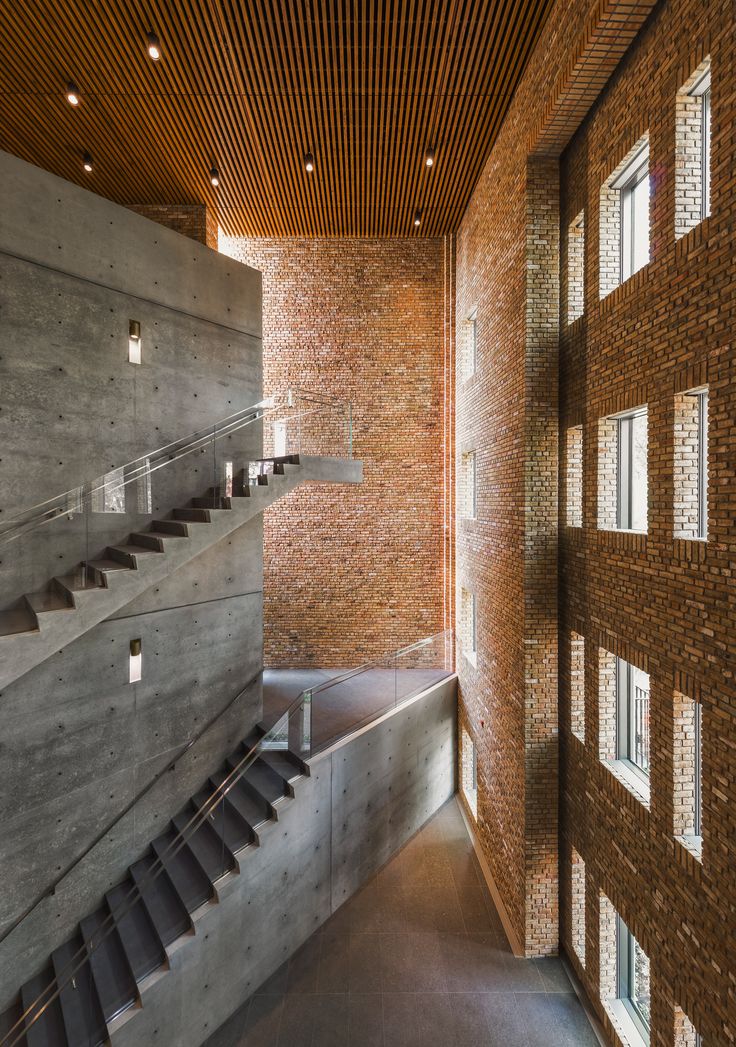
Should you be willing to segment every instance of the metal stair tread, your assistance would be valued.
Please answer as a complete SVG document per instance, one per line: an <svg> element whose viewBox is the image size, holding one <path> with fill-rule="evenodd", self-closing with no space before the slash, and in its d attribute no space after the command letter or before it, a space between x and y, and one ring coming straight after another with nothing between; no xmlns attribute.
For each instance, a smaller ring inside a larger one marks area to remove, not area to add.
<svg viewBox="0 0 736 1047"><path fill-rule="evenodd" d="M118 933L129 964L136 981L140 982L155 970L162 966L166 960L165 950L143 902L136 892L132 878L106 893L108 907L115 918Z"/></svg>
<svg viewBox="0 0 736 1047"><path fill-rule="evenodd" d="M216 835L218 840L224 840L226 848L233 854L253 842L254 834L251 826L232 802L229 794L217 802L207 815L207 821ZM194 796L193 803L200 811L206 804L209 810L212 793L208 789L204 789Z"/></svg>
<svg viewBox="0 0 736 1047"><path fill-rule="evenodd" d="M127 958L113 920L105 906L80 922L80 927L83 939L90 949L90 963L97 993L105 1020L110 1022L137 999L136 983L128 964Z"/></svg>
<svg viewBox="0 0 736 1047"><path fill-rule="evenodd" d="M65 1032L61 1004L57 995L45 1008L37 1020L29 1025L33 1017L33 1011L26 1021L25 1039L27 1047L69 1047ZM25 983L21 990L21 1006L25 1013L55 980L52 971L48 969ZM45 998L49 998L53 993L49 993Z"/></svg>
<svg viewBox="0 0 736 1047"><path fill-rule="evenodd" d="M247 823L255 829L262 824L270 820L271 815L268 801L264 798L257 799L247 791L239 779L228 791L227 798L238 811ZM213 784L218 788L229 775L225 772L219 772L211 777Z"/></svg>
<svg viewBox="0 0 736 1047"><path fill-rule="evenodd" d="M57 981L66 1037L70 1047L81 1047L86 1044L95 1047L107 1040L107 1030L95 985L87 958L82 962L85 952L81 936L77 935L53 952L52 961Z"/></svg>
<svg viewBox="0 0 736 1047"><path fill-rule="evenodd" d="M171 945L176 939L190 930L191 924L186 907L164 869L160 868L153 855L149 854L130 867L131 876L140 889L144 905L156 932L164 947ZM151 874L151 868L156 865L155 873Z"/></svg>
<svg viewBox="0 0 736 1047"><path fill-rule="evenodd" d="M112 559L105 558L87 561L87 566L96 570L104 572L119 571L125 571L133 569L128 565Z"/></svg>
<svg viewBox="0 0 736 1047"><path fill-rule="evenodd" d="M164 866L176 891L190 914L213 897L212 883L207 877L186 842L183 843L177 839L177 833L170 829L155 840L152 845L155 854L159 857L167 855L163 861Z"/></svg>
<svg viewBox="0 0 736 1047"><path fill-rule="evenodd" d="M272 768L259 758L248 768L243 777L270 803L274 803L287 795L287 781Z"/></svg>
<svg viewBox="0 0 736 1047"><path fill-rule="evenodd" d="M179 833L186 831L187 845L212 884L233 869L235 864L232 854L220 835L214 822L207 818L199 822L195 830L190 824L196 813L194 807L191 806L173 819L173 823Z"/></svg>

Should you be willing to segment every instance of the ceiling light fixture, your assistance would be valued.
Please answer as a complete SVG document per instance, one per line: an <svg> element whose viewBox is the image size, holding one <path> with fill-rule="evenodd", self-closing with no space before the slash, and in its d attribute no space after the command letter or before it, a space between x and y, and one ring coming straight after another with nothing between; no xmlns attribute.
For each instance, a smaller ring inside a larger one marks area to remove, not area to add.
<svg viewBox="0 0 736 1047"><path fill-rule="evenodd" d="M312 173L314 170L314 157L311 152L307 152L304 157L305 170L309 173Z"/></svg>
<svg viewBox="0 0 736 1047"><path fill-rule="evenodd" d="M69 104L73 106L78 106L80 99L80 95L78 89L73 82L68 82L67 87L66 98Z"/></svg>
<svg viewBox="0 0 736 1047"><path fill-rule="evenodd" d="M219 186L219 172L217 168L213 166L210 171L210 179L212 186L216 188Z"/></svg>
<svg viewBox="0 0 736 1047"><path fill-rule="evenodd" d="M419 227L421 223L421 213L418 209L414 215L414 226Z"/></svg>
<svg viewBox="0 0 736 1047"><path fill-rule="evenodd" d="M158 37L152 31L147 34L147 48L149 57L154 61L158 61L161 56L161 52Z"/></svg>
<svg viewBox="0 0 736 1047"><path fill-rule="evenodd" d="M434 163L435 157L435 153L434 149L427 149L425 153L424 160L426 167L432 167Z"/></svg>
<svg viewBox="0 0 736 1047"><path fill-rule="evenodd" d="M83 154L83 167L86 172L91 173L93 169L93 162L92 157L88 151Z"/></svg>

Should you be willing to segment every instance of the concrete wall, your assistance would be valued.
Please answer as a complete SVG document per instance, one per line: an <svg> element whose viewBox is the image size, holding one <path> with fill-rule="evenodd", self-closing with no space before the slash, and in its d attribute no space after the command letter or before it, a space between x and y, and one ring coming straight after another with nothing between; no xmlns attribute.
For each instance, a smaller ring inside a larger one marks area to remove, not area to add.
<svg viewBox="0 0 736 1047"><path fill-rule="evenodd" d="M253 403L261 397L261 346L260 274L122 208L2 153L3 213L0 229L0 447L1 519ZM262 524L259 518L5 689L0 696L0 836L0 934L199 728L241 690L262 666ZM139 850L260 715L260 687L256 683L230 716L199 745L197 761L181 765L68 883L57 899L0 946L0 984L18 986L20 972L47 955L107 885L116 881ZM38 537L4 548L0 557L0 609L69 569L87 550L85 521L78 519L49 524ZM174 475L153 480L153 515L162 516L211 484L211 467L188 459ZM150 520L151 516L100 513L91 522L91 556ZM142 322L143 365L127 363L128 319ZM143 639L143 680L128 684L129 641ZM227 453L258 454L260 435L255 432Z"/></svg>
<svg viewBox="0 0 736 1047"><path fill-rule="evenodd" d="M204 1042L292 952L400 848L455 791L455 759L456 679L452 678L313 761L311 778L297 782L296 798L281 808L279 819L261 833L261 846L245 853L240 875L231 882L231 891L209 909L185 945L171 956L171 972L153 985L143 998L143 1008L114 1037L118 1047L157 1043L165 1047L196 1047Z"/></svg>

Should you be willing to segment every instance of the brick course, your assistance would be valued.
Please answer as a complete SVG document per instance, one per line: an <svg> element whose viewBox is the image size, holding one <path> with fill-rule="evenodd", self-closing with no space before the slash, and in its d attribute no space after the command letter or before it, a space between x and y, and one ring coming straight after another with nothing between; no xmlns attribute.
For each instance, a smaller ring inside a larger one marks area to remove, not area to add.
<svg viewBox="0 0 736 1047"><path fill-rule="evenodd" d="M295 492L264 514L264 638L266 666L350 667L451 625L452 603L447 598L451 530L447 526L444 487L452 485L451 430L448 425L452 369L447 302L451 264L441 240L225 240L222 249L263 272L264 393L293 386L324 391L353 402L354 456L364 461L364 482L359 488L317 486Z"/></svg>
<svg viewBox="0 0 736 1047"><path fill-rule="evenodd" d="M203 204L161 205L155 204L128 204L128 208L147 218L216 250L218 246L218 229L216 216L212 209Z"/></svg>

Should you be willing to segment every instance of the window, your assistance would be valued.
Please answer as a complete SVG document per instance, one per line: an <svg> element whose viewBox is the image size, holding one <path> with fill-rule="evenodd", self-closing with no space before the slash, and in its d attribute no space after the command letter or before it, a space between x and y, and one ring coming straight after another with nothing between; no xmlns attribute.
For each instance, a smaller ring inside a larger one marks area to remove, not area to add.
<svg viewBox="0 0 736 1047"><path fill-rule="evenodd" d="M675 205L675 236L679 239L710 214L711 206L711 91L710 58L708 57L698 67L678 92L676 98Z"/></svg>
<svg viewBox="0 0 736 1047"><path fill-rule="evenodd" d="M573 846L571 853L571 898L572 946L581 964L585 967L585 886L586 882L584 861Z"/></svg>
<svg viewBox="0 0 736 1047"><path fill-rule="evenodd" d="M460 355L460 375L461 381L465 381L475 374L477 367L478 333L478 327L477 308L468 314L464 326L464 336Z"/></svg>
<svg viewBox="0 0 736 1047"><path fill-rule="evenodd" d="M675 1006L674 1013L674 1043L675 1047L702 1047L703 1043L702 1038L681 1008Z"/></svg>
<svg viewBox="0 0 736 1047"><path fill-rule="evenodd" d="M568 228L568 259L567 274L568 324L572 324L577 319L584 314L584 212L581 211Z"/></svg>
<svg viewBox="0 0 736 1047"><path fill-rule="evenodd" d="M598 523L600 528L645 532L647 528L648 502L647 458L648 450L648 433L647 408L643 407L627 413L602 419L599 425Z"/></svg>
<svg viewBox="0 0 736 1047"><path fill-rule="evenodd" d="M650 199L649 154L649 134L640 139L602 186L600 194L600 294L602 298L648 263L650 247L649 203Z"/></svg>
<svg viewBox="0 0 736 1047"><path fill-rule="evenodd" d="M675 398L674 427L674 537L707 540L708 462L708 389L706 387L678 394Z"/></svg>
<svg viewBox="0 0 736 1047"><path fill-rule="evenodd" d="M570 668L569 676L570 682L570 724L572 733L581 741L585 741L585 671L584 667L585 657L585 642L583 637L574 631L570 631L569 638L569 646Z"/></svg>
<svg viewBox="0 0 736 1047"><path fill-rule="evenodd" d="M476 600L475 595L462 586L460 592L458 623L458 637L463 654L474 664L476 660Z"/></svg>
<svg viewBox="0 0 736 1047"><path fill-rule="evenodd" d="M650 737L650 681L647 673L603 648L599 648L598 682L599 714L599 756L617 778L645 806L649 805Z"/></svg>
<svg viewBox="0 0 736 1047"><path fill-rule="evenodd" d="M476 517L477 500L476 475L476 459L474 450L461 454L460 460L458 502L458 513L461 518L472 519Z"/></svg>
<svg viewBox="0 0 736 1047"><path fill-rule="evenodd" d="M461 765L461 777L463 793L474 816L477 817L477 756L475 744L467 731L463 727L462 732Z"/></svg>
<svg viewBox="0 0 736 1047"><path fill-rule="evenodd" d="M638 774L648 777L650 765L650 687L648 674L620 658L617 658L616 670L617 708L617 759L628 763Z"/></svg>
<svg viewBox="0 0 736 1047"><path fill-rule="evenodd" d="M644 1043L649 1044L650 1028L650 970L649 959L621 917L617 915L617 939L616 943L617 977L617 999L620 1000Z"/></svg>
<svg viewBox="0 0 736 1047"><path fill-rule="evenodd" d="M621 225L621 281L625 280L649 262L649 155L647 147L639 153L623 173L616 185L620 189Z"/></svg>
<svg viewBox="0 0 736 1047"><path fill-rule="evenodd" d="M673 790L674 834L679 840L700 861L702 857L702 705L687 696L675 691L674 698L674 737Z"/></svg>
<svg viewBox="0 0 736 1047"><path fill-rule="evenodd" d="M583 522L582 515L583 487L583 427L580 425L567 428L566 441L566 517L567 525L571 527L581 527Z"/></svg>

